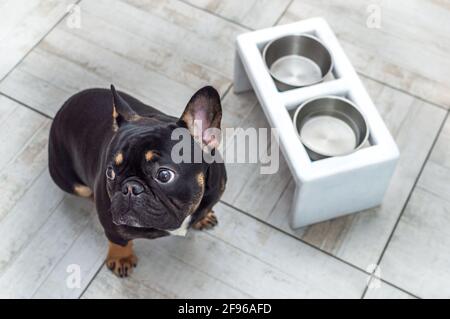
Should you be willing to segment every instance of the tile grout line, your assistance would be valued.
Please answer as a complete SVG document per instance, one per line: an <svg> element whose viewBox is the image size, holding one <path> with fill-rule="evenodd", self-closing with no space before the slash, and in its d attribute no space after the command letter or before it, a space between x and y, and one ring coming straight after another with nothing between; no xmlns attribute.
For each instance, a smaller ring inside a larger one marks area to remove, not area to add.
<svg viewBox="0 0 450 319"><path fill-rule="evenodd" d="M99 267L95 272L94 274L86 285L82 292L79 295L77 299L81 299L94 280L95 280L97 276L100 272L104 266L105 265L105 261L101 263Z"/></svg>
<svg viewBox="0 0 450 319"><path fill-rule="evenodd" d="M268 216L266 218L268 221L273 214L274 214L275 210L275 209L282 198L284 194L287 190L291 183L294 179L291 175L286 185L284 186L282 191L275 202L270 211Z"/></svg>
<svg viewBox="0 0 450 319"><path fill-rule="evenodd" d="M195 9L199 10L206 13L214 16L235 25L250 31L254 31L254 29L250 27L244 25L238 22L224 16L218 14L214 12L208 10L199 6L193 4L185 0L177 0L180 2Z"/></svg>
<svg viewBox="0 0 450 319"><path fill-rule="evenodd" d="M403 206L391 232L381 253L376 264L378 268L383 258L392 239L395 232L406 209L408 205L414 191L426 165L436 144L445 125L449 116L449 111L448 109L441 124L434 140L419 172L409 193L404 205ZM368 290L368 284L366 287L361 298L364 298ZM413 293L408 293L411 294Z"/></svg>
<svg viewBox="0 0 450 319"><path fill-rule="evenodd" d="M273 225L248 213L237 207L222 200L220 200L220 204L221 203L239 212L240 213L245 215L261 223L294 239L308 246L317 251L319 251L330 257L347 265L351 267L368 275L372 275L365 270L349 262L315 246L308 242L304 241L304 240L293 235L280 228Z"/></svg>
<svg viewBox="0 0 450 319"><path fill-rule="evenodd" d="M6 274L8 270L12 268L15 261L21 256L23 252L31 243L31 242L39 232L47 223L55 213L58 208L66 198L66 195L63 195L61 199L56 203L54 207L49 208L50 213L45 219L41 225L34 231L30 240L16 251L16 254L8 261L9 263L2 271L0 274L0 278L2 278ZM39 175L33 182L34 185L40 177L45 173L45 169L43 169L41 173ZM17 204L12 207L14 208Z"/></svg>
<svg viewBox="0 0 450 319"><path fill-rule="evenodd" d="M28 55L50 34L48 33L52 32L69 14L68 10L59 20L58 18L57 22L32 46L22 57L0 80L0 84L15 70L17 66L19 66ZM75 2L71 4L73 5L79 5L79 3L83 0L78 0Z"/></svg>
<svg viewBox="0 0 450 319"><path fill-rule="evenodd" d="M372 274L363 269L358 267L358 266L353 264L315 246L277 227L248 213L222 200L219 201L226 206L235 210L240 213L245 215L257 221L290 237L328 256L357 270L367 275L371 276ZM420 299L421 298L410 292L400 287L393 283L381 278L375 277L375 278L380 280L384 283L393 287L415 298ZM361 299L364 297L362 295Z"/></svg>
<svg viewBox="0 0 450 319"><path fill-rule="evenodd" d="M232 243L227 241L219 236L215 235L214 232L211 232L205 231L204 234L209 237L220 242L225 245L230 247L233 249L238 251L242 253L246 256L248 256L265 265L271 268L271 269L275 269L279 272L291 278L293 278L300 282L302 281L302 277L288 271L287 271L281 267L271 263L258 255L244 249ZM320 290L324 291L323 289L319 288Z"/></svg>
<svg viewBox="0 0 450 319"><path fill-rule="evenodd" d="M368 75L362 72L358 71L355 70L357 74L361 77L371 80L389 88L397 91L407 95L413 97L413 98L426 103L444 110L444 111L448 111L450 109L443 105L439 104L435 102L430 101L420 96L414 94L403 89L392 85L375 78Z"/></svg>
<svg viewBox="0 0 450 319"><path fill-rule="evenodd" d="M0 95L1 95L19 104L32 111L37 113L42 116L48 119L52 120L55 119L51 116L17 99L5 93L1 92L0 91ZM221 97L221 100L223 100L228 94L233 86L233 82L231 80L231 82L224 92Z"/></svg>
<svg viewBox="0 0 450 319"><path fill-rule="evenodd" d="M209 273L206 271L196 266L180 257L179 256L178 254L174 254L164 248L159 248L160 252L178 261L183 264L184 264L205 275L206 276L215 280L234 290L238 291L250 297L254 297L245 291L242 290L238 287L233 286L232 283L229 283L220 278L215 276L214 273ZM217 237L211 235L209 232L203 231L199 231L200 237L202 233L207 237L212 237L216 238ZM231 245L226 242L225 242L218 239L217 240L222 242L223 244L231 246Z"/></svg>
<svg viewBox="0 0 450 319"><path fill-rule="evenodd" d="M55 270L58 265L67 255L71 248L72 248L83 232L83 230L81 230L78 235L77 235L64 253L59 257L55 263L50 269L47 274L43 279L33 291L30 296L29 299L34 299L36 295L49 278ZM86 227L86 226L87 225L83 226Z"/></svg>
<svg viewBox="0 0 450 319"><path fill-rule="evenodd" d="M23 144L22 142L21 148L17 150L7 162L1 166L0 167L0 173L2 174L6 172L7 167L17 161L23 153L25 149L30 146L33 141L38 135L46 126L48 121L42 120L42 122L27 139Z"/></svg>
<svg viewBox="0 0 450 319"><path fill-rule="evenodd" d="M374 278L381 281L382 282L400 291L417 299L422 299L422 298L400 287L384 279L380 278L376 276L375 276L370 279L372 279ZM360 298L363 299L363 297Z"/></svg>
<svg viewBox="0 0 450 319"><path fill-rule="evenodd" d="M222 100L226 97L231 90L231 89L233 86L233 81L231 81L231 82L220 98Z"/></svg>
<svg viewBox="0 0 450 319"><path fill-rule="evenodd" d="M13 101L30 110L48 119L53 120L53 118L45 113L37 109L32 107L17 99L2 92L0 92L0 96L1 95Z"/></svg>
<svg viewBox="0 0 450 319"><path fill-rule="evenodd" d="M290 0L289 2L279 17L278 17L273 25L274 26L278 25L278 24L281 20L283 16L284 16L291 6L294 0Z"/></svg>
<svg viewBox="0 0 450 319"><path fill-rule="evenodd" d="M41 288L49 278L57 266L62 262L69 252L74 246L78 240L82 235L86 229L88 225L88 224L91 220L91 218L90 217L84 226L77 235L72 242L67 248L67 249L62 255L56 262L55 264L49 272L38 286L34 291L31 296L30 299L34 299L36 295L39 291ZM96 215L95 208L88 213L90 214L94 213L96 218L97 217Z"/></svg>
<svg viewBox="0 0 450 319"><path fill-rule="evenodd" d="M5 218L9 215L12 210L19 204L18 201L22 199L30 189L37 181L45 171L46 169L46 167L44 167L33 179L28 182L23 194L20 195L20 198L17 199L14 204L10 207L8 212L7 214L0 218L0 225L4 219Z"/></svg>

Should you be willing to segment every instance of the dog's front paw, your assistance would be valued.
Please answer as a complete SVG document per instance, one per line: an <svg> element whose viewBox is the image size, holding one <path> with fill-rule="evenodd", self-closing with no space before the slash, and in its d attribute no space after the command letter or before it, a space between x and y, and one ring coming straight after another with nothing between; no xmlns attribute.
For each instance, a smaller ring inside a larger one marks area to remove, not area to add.
<svg viewBox="0 0 450 319"><path fill-rule="evenodd" d="M108 255L106 259L106 266L115 274L120 277L126 277L131 274L133 268L137 266L137 258L133 251L131 242L129 242L127 246L121 246L110 242L109 250Z"/></svg>
<svg viewBox="0 0 450 319"><path fill-rule="evenodd" d="M212 228L218 224L218 221L216 216L215 214L212 210L206 214L203 218L194 224L193 225L192 227L195 229L199 230L208 229Z"/></svg>
<svg viewBox="0 0 450 319"><path fill-rule="evenodd" d="M121 258L113 257L107 258L106 263L107 267L118 276L121 277L126 277L131 274L133 268L137 266L137 258L134 254L132 255L127 257Z"/></svg>

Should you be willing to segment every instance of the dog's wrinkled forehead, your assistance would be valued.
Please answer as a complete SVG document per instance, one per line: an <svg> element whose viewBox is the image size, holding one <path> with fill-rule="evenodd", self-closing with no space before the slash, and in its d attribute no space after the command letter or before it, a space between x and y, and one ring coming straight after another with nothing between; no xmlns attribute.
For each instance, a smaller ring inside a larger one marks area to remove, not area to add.
<svg viewBox="0 0 450 319"><path fill-rule="evenodd" d="M170 155L171 149L175 142L171 138L173 129L177 128L176 124L169 124L165 123L153 126L137 123L135 124L130 124L121 128L114 138L110 152L116 165L122 164L125 160L128 162L141 162L144 158L147 162L151 160L155 154L162 155Z"/></svg>

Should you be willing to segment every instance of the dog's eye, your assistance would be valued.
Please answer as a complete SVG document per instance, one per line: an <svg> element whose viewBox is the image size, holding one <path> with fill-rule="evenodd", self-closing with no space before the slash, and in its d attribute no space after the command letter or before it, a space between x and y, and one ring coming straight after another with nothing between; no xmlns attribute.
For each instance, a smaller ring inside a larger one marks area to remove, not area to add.
<svg viewBox="0 0 450 319"><path fill-rule="evenodd" d="M106 170L106 177L110 180L114 180L116 175L113 168L112 167L108 167Z"/></svg>
<svg viewBox="0 0 450 319"><path fill-rule="evenodd" d="M156 178L159 182L164 183L168 183L172 181L174 177L174 172L168 169L160 169L157 174Z"/></svg>

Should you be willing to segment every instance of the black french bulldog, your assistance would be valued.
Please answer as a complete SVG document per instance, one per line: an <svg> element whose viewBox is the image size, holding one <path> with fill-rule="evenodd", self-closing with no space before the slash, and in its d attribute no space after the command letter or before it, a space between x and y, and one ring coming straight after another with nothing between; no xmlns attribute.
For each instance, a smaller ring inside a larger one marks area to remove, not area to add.
<svg viewBox="0 0 450 319"><path fill-rule="evenodd" d="M93 197L101 224L110 243L106 263L111 270L120 277L127 276L138 261L132 249L132 240L138 238L152 239L173 234L183 234L190 225L197 230L216 226L217 221L212 208L219 200L225 188L226 172L223 162L215 161L211 163L204 160L178 163L174 162L171 155L172 147L179 141L171 139L172 132L178 128L187 128L193 155L200 147L200 153L205 150L202 146L214 152L219 143L220 136L208 134L206 130L211 128L220 129L222 112L219 94L215 89L209 86L202 88L193 95L179 119L165 114L122 92L117 92L111 84L111 90L101 89L92 89L81 91L67 100L55 116L50 132L49 147L49 170L54 181L63 191L85 197ZM201 131L195 128L194 121L202 121Z"/></svg>

